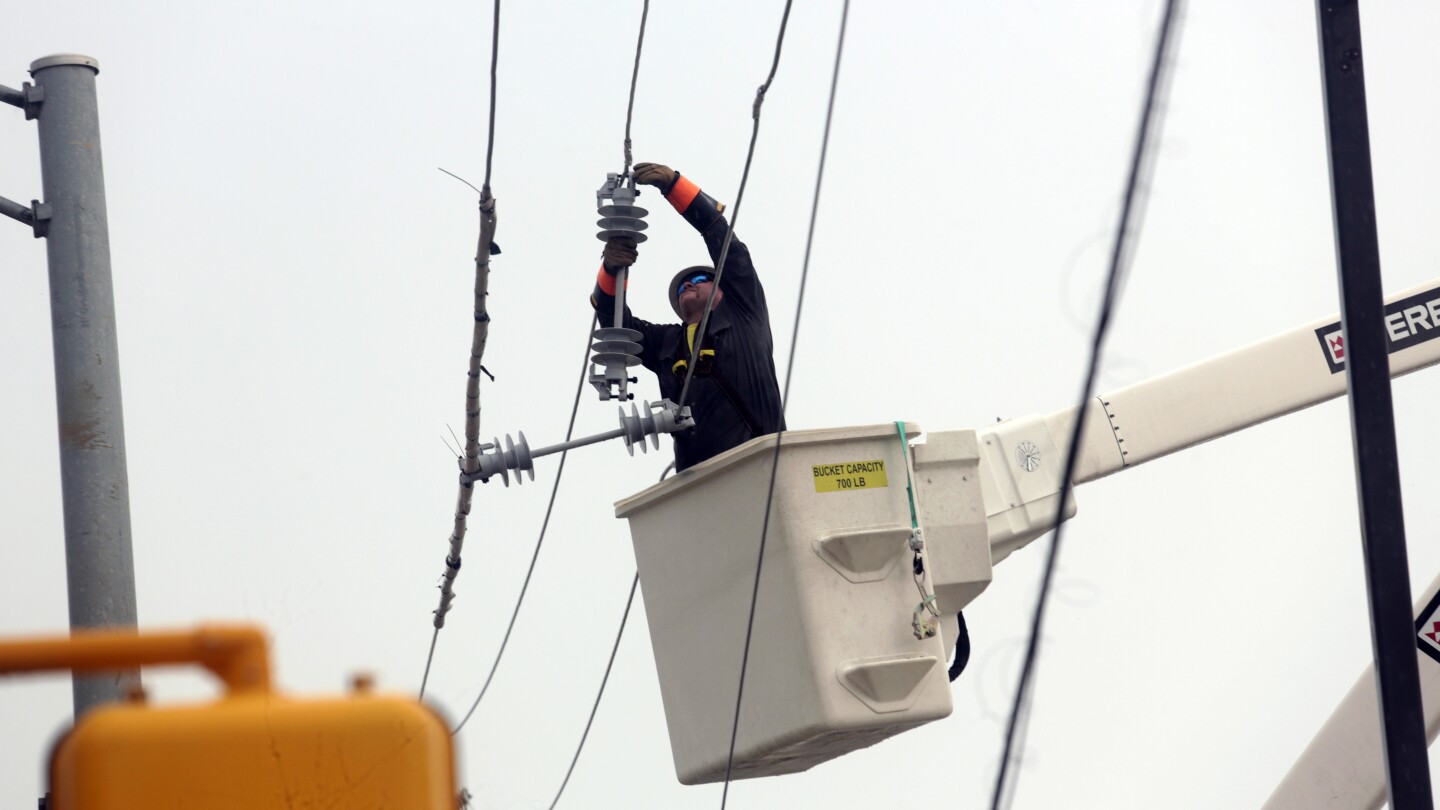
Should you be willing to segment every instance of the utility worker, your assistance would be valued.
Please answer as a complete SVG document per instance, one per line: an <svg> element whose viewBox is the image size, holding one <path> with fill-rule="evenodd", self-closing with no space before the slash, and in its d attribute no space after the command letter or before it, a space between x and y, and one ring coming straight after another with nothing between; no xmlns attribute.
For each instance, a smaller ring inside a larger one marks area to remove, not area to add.
<svg viewBox="0 0 1440 810"><path fill-rule="evenodd" d="M682 471L746 441L784 429L766 296L744 243L732 237L723 273L718 276L711 264L688 267L675 275L668 288L669 302L682 323L656 324L634 317L627 305L622 326L641 332L641 364L657 375L662 397L690 407L697 426L674 435L676 471ZM703 237L713 262L718 262L728 228L721 205L676 171L661 164L639 163L633 167L636 183L657 187L670 203ZM603 327L613 327L616 272L633 264L638 256L633 238L617 237L607 241L591 302ZM686 401L679 403L692 352L692 343L713 288L714 301Z"/></svg>

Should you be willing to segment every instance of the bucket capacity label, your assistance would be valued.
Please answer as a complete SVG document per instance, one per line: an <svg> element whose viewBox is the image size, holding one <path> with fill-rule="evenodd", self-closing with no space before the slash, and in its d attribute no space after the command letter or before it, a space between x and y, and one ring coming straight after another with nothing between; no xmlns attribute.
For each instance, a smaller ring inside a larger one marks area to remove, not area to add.
<svg viewBox="0 0 1440 810"><path fill-rule="evenodd" d="M811 465L816 493L837 492L888 487L888 482L884 459L854 461L831 464Z"/></svg>
<svg viewBox="0 0 1440 810"><path fill-rule="evenodd" d="M1440 338L1440 288L1434 288L1386 305L1384 309L1388 353L1392 354L1430 340ZM1345 347L1340 323L1336 322L1319 328L1316 333L1327 363L1332 374L1340 373L1345 367Z"/></svg>

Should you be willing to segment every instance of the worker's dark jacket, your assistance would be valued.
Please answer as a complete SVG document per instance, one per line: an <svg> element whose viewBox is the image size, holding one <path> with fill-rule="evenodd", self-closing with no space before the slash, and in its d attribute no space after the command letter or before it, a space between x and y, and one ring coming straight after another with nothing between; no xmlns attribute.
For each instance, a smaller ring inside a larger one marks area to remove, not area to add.
<svg viewBox="0 0 1440 810"><path fill-rule="evenodd" d="M711 374L695 373L686 400L697 426L674 436L676 470L683 470L760 435L774 433L784 429L766 298L745 244L733 237L719 283L724 300L711 311L703 348L715 350ZM684 382L684 364L691 356L683 324L656 324L634 317L626 306L623 326L641 332L642 364L657 375L662 397L678 403ZM718 261L728 226L715 201L681 176L666 198L703 235L713 263ZM592 299L601 326L613 326L615 277L603 265Z"/></svg>

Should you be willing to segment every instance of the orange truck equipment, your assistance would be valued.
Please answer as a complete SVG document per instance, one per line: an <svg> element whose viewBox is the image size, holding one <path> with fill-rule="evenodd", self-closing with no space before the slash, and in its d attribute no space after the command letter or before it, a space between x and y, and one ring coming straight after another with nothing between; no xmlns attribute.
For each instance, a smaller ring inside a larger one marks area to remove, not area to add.
<svg viewBox="0 0 1440 810"><path fill-rule="evenodd" d="M0 675L59 669L92 674L160 664L200 664L222 680L226 692L213 703L152 707L139 694L130 702L104 705L85 713L54 747L49 766L48 810L115 810L135 808L206 808L210 810L262 810L270 808L413 808L417 810L454 810L457 800L451 738L441 717L412 698L372 694L367 682L358 678L353 693L340 698L296 699L272 691L266 638L258 628L247 626L205 626L191 631L137 634L133 631L86 631L67 637L0 642Z"/></svg>

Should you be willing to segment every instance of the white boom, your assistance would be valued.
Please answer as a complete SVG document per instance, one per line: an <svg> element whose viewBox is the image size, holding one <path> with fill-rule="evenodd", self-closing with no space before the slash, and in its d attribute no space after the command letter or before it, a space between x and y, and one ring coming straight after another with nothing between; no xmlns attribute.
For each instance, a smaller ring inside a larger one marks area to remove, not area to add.
<svg viewBox="0 0 1440 810"><path fill-rule="evenodd" d="M1081 450L1072 484L1085 483L1345 394L1347 383L1338 315L1091 400L1082 412ZM1077 413L1072 407L1043 417L1034 416L1002 422L978 432L981 455L981 485L994 563L1053 528L1059 503L1061 470ZM1265 810L1379 810L1387 795L1373 664L1365 671L1269 799ZM1391 376L1399 376L1440 362L1440 283L1439 279L1386 298L1386 315ZM1427 739L1432 744L1440 731L1440 662L1418 650ZM1439 576L1416 607L1418 613L1440 588ZM1065 518L1076 513L1072 498Z"/></svg>
<svg viewBox="0 0 1440 810"><path fill-rule="evenodd" d="M1092 399L1084 410L1080 453L1073 483L1082 484L1345 394L1344 355L1339 316L1332 316L1196 364ZM983 462L991 474L981 475L994 562L1054 527L1063 461L1077 413L1074 407L1042 417L1034 416L1002 422L979 431ZM1440 278L1386 298L1391 376L1399 376L1440 362Z"/></svg>
<svg viewBox="0 0 1440 810"><path fill-rule="evenodd" d="M1382 749L1374 665L1370 665L1361 674L1351 689L1264 805L1264 810L1378 810L1386 800L1386 780ZM1417 650L1427 741L1432 744L1440 731L1440 662ZM1429 604L1440 587L1440 575L1422 593L1415 609L1417 615Z"/></svg>

